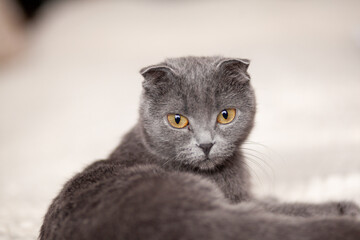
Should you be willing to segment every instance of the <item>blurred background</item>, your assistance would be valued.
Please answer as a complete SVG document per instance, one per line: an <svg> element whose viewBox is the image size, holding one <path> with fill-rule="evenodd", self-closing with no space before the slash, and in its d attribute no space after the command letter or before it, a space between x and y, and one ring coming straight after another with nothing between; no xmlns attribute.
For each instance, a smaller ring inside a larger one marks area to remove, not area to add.
<svg viewBox="0 0 360 240"><path fill-rule="evenodd" d="M254 191L259 196L275 196L285 201L320 201L346 199L360 202L360 1L343 0L303 1L210 1L200 0L186 1L104 0L50 1L0 0L0 239L36 239L45 211L65 181L95 160L105 158L115 148L122 136L137 120L142 77L138 72L141 67L160 62L165 58L192 55L219 55L251 59L250 74L257 94L258 110L255 128L248 142L243 146L253 174Z"/></svg>

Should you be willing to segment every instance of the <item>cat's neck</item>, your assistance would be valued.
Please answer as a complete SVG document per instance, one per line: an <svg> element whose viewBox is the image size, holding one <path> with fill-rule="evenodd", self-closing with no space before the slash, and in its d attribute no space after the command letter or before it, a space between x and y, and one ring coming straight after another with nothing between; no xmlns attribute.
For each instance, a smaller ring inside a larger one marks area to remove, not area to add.
<svg viewBox="0 0 360 240"><path fill-rule="evenodd" d="M141 164L151 164L155 163L155 156L148 151L144 144L142 137L141 129L139 124L137 124L126 134L125 134L120 143L112 153L110 154L109 159L123 164L128 167Z"/></svg>

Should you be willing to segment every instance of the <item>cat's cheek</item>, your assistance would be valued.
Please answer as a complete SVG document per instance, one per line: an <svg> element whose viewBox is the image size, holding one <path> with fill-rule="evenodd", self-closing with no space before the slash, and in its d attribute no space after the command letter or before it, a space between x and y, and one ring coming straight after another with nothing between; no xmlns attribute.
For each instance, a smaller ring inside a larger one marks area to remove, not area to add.
<svg viewBox="0 0 360 240"><path fill-rule="evenodd" d="M161 131L161 134L164 141L164 145L166 144L167 147L172 149L173 152L175 149L175 155L178 151L178 149L181 149L185 147L185 146L189 146L193 145L191 141L192 141L192 139L190 133L186 128L182 129L177 129L173 127L169 126L164 126Z"/></svg>
<svg viewBox="0 0 360 240"><path fill-rule="evenodd" d="M238 133L241 132L241 129L234 124L230 125L222 125L217 128L217 139L218 137L221 141L230 142L236 140ZM216 139L215 141L217 142Z"/></svg>
<svg viewBox="0 0 360 240"><path fill-rule="evenodd" d="M245 121L243 120L245 119L237 119L232 122L228 124L223 125L219 125L216 130L217 134L227 142L231 143L236 142L240 139L244 138L247 136L247 132L249 131L245 130L248 128L249 122Z"/></svg>

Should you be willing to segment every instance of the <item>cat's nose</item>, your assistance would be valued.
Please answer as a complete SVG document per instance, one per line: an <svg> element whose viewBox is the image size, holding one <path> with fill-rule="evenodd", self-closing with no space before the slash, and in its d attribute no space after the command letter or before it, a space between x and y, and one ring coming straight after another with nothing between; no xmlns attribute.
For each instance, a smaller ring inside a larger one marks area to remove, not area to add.
<svg viewBox="0 0 360 240"><path fill-rule="evenodd" d="M202 149L206 156L208 156L209 153L211 149L214 144L212 143L204 143L206 144L201 144L197 145L200 146L198 147Z"/></svg>

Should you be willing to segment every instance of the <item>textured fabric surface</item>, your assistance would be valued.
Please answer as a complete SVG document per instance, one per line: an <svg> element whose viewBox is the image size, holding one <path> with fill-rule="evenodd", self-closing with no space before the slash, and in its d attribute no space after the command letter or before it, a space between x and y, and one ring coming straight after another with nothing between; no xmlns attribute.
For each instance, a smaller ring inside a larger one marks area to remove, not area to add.
<svg viewBox="0 0 360 240"><path fill-rule="evenodd" d="M50 7L29 31L27 50L15 60L0 67L0 239L35 239L47 207L65 181L92 161L106 157L117 144L121 136L136 122L142 77L138 72L142 67L159 62L164 58L188 55L220 55L252 59L249 70L257 96L258 110L255 129L248 142L243 146L252 172L255 191L260 196L274 196L286 201L307 201L316 202L345 199L360 202L360 73L360 3L356 1L318 1L314 2L276 1L245 2L235 1L191 1L185 3L156 1L152 2L140 1L78 1Z"/></svg>

